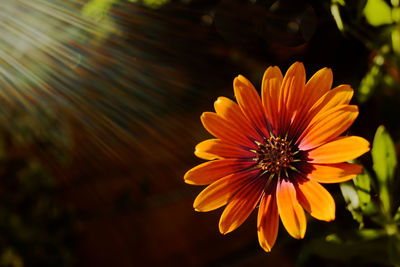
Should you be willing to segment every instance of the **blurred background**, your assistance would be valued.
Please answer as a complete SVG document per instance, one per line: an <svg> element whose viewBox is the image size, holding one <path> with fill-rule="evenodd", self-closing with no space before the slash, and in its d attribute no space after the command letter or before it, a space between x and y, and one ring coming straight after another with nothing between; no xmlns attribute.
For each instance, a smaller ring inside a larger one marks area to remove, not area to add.
<svg viewBox="0 0 400 267"><path fill-rule="evenodd" d="M210 137L200 122L201 112L213 110L213 103L219 95L233 99L232 81L237 75L243 74L259 89L263 72L269 65L278 65L284 73L295 60L305 63L308 78L320 68L329 67L334 71L334 85L349 84L356 90L353 103L359 105L360 115L348 133L365 137L371 142L379 125L384 125L392 137L399 152L400 128L400 16L399 1L371 0L356 1L330 0L316 1L228 0L1 0L0 8L0 266L149 266L163 264L170 266L252 266L266 264L273 266L308 266L312 263L327 266L348 265L387 266L388 251L381 243L338 243L336 232L352 231L360 227L347 209L338 184L325 186L333 195L337 203L336 221L329 223L309 219L305 240L293 240L281 226L277 242L271 253L265 253L258 245L255 213L239 229L225 236L218 233L218 222L222 209L206 213L195 212L191 204L202 188L185 184L182 178L185 172L203 161L193 155L195 144ZM367 153L359 160L370 170L371 156Z"/></svg>

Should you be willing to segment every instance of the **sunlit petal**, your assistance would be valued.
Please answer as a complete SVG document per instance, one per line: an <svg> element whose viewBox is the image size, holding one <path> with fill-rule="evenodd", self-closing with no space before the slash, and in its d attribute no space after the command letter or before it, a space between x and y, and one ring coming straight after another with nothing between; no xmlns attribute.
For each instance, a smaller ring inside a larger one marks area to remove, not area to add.
<svg viewBox="0 0 400 267"><path fill-rule="evenodd" d="M307 223L304 211L297 199L296 194L296 189L292 183L281 178L278 183L277 190L277 204L281 220L284 226L290 235L296 239L300 239L304 237L306 231L306 227Z"/></svg>
<svg viewBox="0 0 400 267"><path fill-rule="evenodd" d="M310 214L312 216L317 219L325 221L330 221L334 220L335 216L335 204L334 200L328 191L322 186L319 183L312 180L307 180L305 179L300 181L296 185L296 190L297 198L299 202Z"/></svg>
<svg viewBox="0 0 400 267"><path fill-rule="evenodd" d="M317 163L336 163L345 162L356 158L369 151L369 142L363 138L356 136L348 136L346 137L339 137L334 140L316 148L308 151L307 154L308 162Z"/></svg>
<svg viewBox="0 0 400 267"><path fill-rule="evenodd" d="M268 194L264 194L260 202L258 213L257 224L258 234L258 238L260 245L265 251L269 252L272 248L275 243L278 233L279 225L279 216L277 204L275 191Z"/></svg>
<svg viewBox="0 0 400 267"><path fill-rule="evenodd" d="M362 172L362 167L359 165L348 163L324 164L308 164L304 163L301 170L309 179L322 183L338 183L347 181L352 179Z"/></svg>

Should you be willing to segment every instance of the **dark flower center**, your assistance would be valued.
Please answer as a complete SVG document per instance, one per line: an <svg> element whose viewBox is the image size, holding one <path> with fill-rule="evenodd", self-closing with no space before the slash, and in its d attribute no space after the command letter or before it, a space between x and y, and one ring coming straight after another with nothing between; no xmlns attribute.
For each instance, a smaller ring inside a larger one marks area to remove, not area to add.
<svg viewBox="0 0 400 267"><path fill-rule="evenodd" d="M264 172L268 172L272 174L276 174L280 176L283 170L285 175L287 178L287 168L293 168L290 163L298 161L294 159L295 154L298 152L290 142L285 139L280 138L271 136L269 139L265 138L264 142L262 143L257 142L258 148L256 152L257 154L257 164Z"/></svg>

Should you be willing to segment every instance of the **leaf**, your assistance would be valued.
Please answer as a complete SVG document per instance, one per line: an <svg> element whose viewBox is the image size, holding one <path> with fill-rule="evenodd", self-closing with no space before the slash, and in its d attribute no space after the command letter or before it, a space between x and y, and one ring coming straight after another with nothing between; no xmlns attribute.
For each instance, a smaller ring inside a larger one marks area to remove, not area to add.
<svg viewBox="0 0 400 267"><path fill-rule="evenodd" d="M131 2L135 3L139 3L139 2L143 4L148 7L153 8L158 8L165 4L169 2L171 0L144 0L140 1L136 0L128 0Z"/></svg>
<svg viewBox="0 0 400 267"><path fill-rule="evenodd" d="M370 204L371 198L371 178L369 174L365 171L365 167L363 172L364 173L362 173L353 179L354 184L359 198L361 208L364 209L369 202Z"/></svg>
<svg viewBox="0 0 400 267"><path fill-rule="evenodd" d="M395 53L400 54L400 30L397 28L393 30L391 34L392 40L392 46Z"/></svg>
<svg viewBox="0 0 400 267"><path fill-rule="evenodd" d="M364 224L363 223L363 219L362 215L360 211L360 200L356 190L352 182L350 181L348 182L340 183L340 188L345 201L347 205L346 208L350 211L352 215L354 220L355 220L360 223L360 228L362 228Z"/></svg>
<svg viewBox="0 0 400 267"><path fill-rule="evenodd" d="M357 96L358 100L362 103L366 101L372 94L374 90L378 87L380 82L382 79L382 72L381 67L377 64L375 63L370 69L366 75L365 75L361 81L358 91Z"/></svg>
<svg viewBox="0 0 400 267"><path fill-rule="evenodd" d="M379 26L393 23L391 7L383 0L368 0L366 5L364 9L364 14L369 24L373 26Z"/></svg>
<svg viewBox="0 0 400 267"><path fill-rule="evenodd" d="M82 13L87 16L91 17L95 17L102 16L102 14L108 12L108 11L111 7L117 0L92 0L85 4L85 5L82 10Z"/></svg>
<svg viewBox="0 0 400 267"><path fill-rule="evenodd" d="M376 204L376 203L371 197L375 191L375 190L372 189L375 187L371 175L367 172L365 168L363 168L363 173L359 175L355 178L353 180L357 194L358 194L360 204L359 205L361 209L363 215L372 216L376 216L379 212L379 208Z"/></svg>
<svg viewBox="0 0 400 267"><path fill-rule="evenodd" d="M394 220L397 222L399 222L400 220L400 206L399 206L394 216Z"/></svg>
<svg viewBox="0 0 400 267"><path fill-rule="evenodd" d="M386 235L386 231L382 229L362 229L358 231L358 236L364 240L371 240L379 238L381 238Z"/></svg>
<svg viewBox="0 0 400 267"><path fill-rule="evenodd" d="M334 2L331 6L331 13L336 23L339 30L342 31L344 30L344 28L340 13L339 8L340 7L336 4Z"/></svg>
<svg viewBox="0 0 400 267"><path fill-rule="evenodd" d="M390 136L387 132L384 126L379 126L376 132L373 143L373 147L371 151L373 162L373 168L376 174L378 180L379 186L379 196L383 206L387 212L390 212L391 201L390 198L390 189L393 184L394 175L397 162L395 149L394 144Z"/></svg>

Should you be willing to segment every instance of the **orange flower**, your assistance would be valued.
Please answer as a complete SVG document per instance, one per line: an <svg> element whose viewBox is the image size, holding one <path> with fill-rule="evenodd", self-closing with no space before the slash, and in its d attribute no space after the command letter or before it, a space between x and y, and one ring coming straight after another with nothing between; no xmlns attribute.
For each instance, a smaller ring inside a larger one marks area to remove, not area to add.
<svg viewBox="0 0 400 267"><path fill-rule="evenodd" d="M331 194L319 183L336 183L350 180L362 171L361 166L345 162L361 155L369 150L369 142L358 136L338 136L350 127L358 115L358 108L354 105L348 105L354 92L349 85L341 85L331 90L333 75L329 68L320 69L306 84L304 65L296 61L289 69L284 78L278 67L269 67L265 72L262 83L261 101L252 84L244 77L240 75L234 79L234 91L238 104L225 97L219 97L214 104L216 113L206 112L202 114L201 119L204 126L216 139L205 140L196 146L195 155L203 159L210 160L189 170L184 177L186 184L209 185L198 195L194 202L194 210L203 212L216 209L227 204L220 218L219 227L221 233L226 234L240 226L255 208L259 204L257 226L259 243L264 250L269 252L274 244L277 236L280 216L283 225L292 237L299 239L304 237L307 223L303 207L315 218L326 221L335 220L335 204Z"/></svg>

